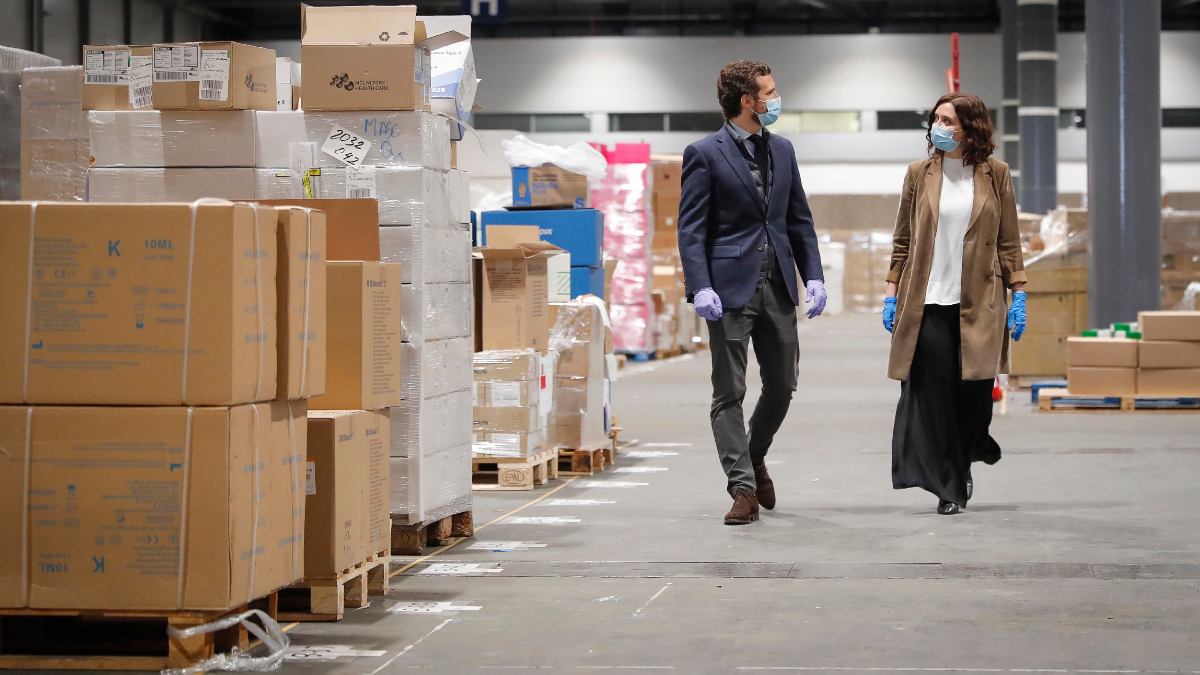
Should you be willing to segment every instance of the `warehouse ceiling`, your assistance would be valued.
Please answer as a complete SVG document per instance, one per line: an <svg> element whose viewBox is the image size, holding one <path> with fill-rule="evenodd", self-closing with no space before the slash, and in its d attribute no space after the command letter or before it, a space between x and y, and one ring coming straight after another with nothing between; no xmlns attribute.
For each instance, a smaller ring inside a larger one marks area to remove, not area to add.
<svg viewBox="0 0 1200 675"><path fill-rule="evenodd" d="M616 35L665 35L682 36L848 34L876 32L887 33L993 33L999 30L1000 16L998 0L501 0L506 12L503 21L494 24L476 23L473 29L474 38ZM299 35L299 0L161 0L205 19L205 39L288 39ZM1200 0L1162 0L1164 30L1200 30ZM1060 31L1084 30L1084 0L1059 0ZM463 14L471 0L422 0L416 3L422 14ZM309 4L414 4L410 1L364 0L360 3L331 0L310 0Z"/></svg>

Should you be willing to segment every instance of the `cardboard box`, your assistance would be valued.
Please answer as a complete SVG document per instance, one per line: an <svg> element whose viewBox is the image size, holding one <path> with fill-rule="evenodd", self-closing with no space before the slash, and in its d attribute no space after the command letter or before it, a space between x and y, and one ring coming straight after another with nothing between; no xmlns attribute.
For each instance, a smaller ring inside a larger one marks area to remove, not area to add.
<svg viewBox="0 0 1200 675"><path fill-rule="evenodd" d="M368 531L367 542L369 554L375 556L389 556L391 551L390 482L390 413L388 409L371 412L366 422L365 435L368 459L368 511L367 515Z"/></svg>
<svg viewBox="0 0 1200 675"><path fill-rule="evenodd" d="M1029 376L1050 376L1063 377L1067 372L1066 336L1032 333L1026 333L1019 342L1010 342L1010 373L1014 375Z"/></svg>
<svg viewBox="0 0 1200 675"><path fill-rule="evenodd" d="M269 209L243 204L220 205L43 203L38 205L0 202L0 304L9 320L0 327L0 372L13 375L0 378L0 402L50 404L187 405L227 405L272 399L276 392L276 324L277 214Z"/></svg>
<svg viewBox="0 0 1200 675"><path fill-rule="evenodd" d="M402 340L409 343L418 343L468 337L472 331L470 309L472 290L469 283L409 283L402 286L402 301L401 330Z"/></svg>
<svg viewBox="0 0 1200 675"><path fill-rule="evenodd" d="M153 106L160 110L253 110L274 111L276 107L276 56L274 50L235 42L222 41L155 44L153 48Z"/></svg>
<svg viewBox="0 0 1200 675"><path fill-rule="evenodd" d="M543 430L545 425L545 420L541 414L539 407L535 401L532 405L495 407L478 405L474 407L474 419L473 432L516 432L533 433ZM535 399L537 395L535 384L534 391ZM494 392L496 387L490 387Z"/></svg>
<svg viewBox="0 0 1200 675"><path fill-rule="evenodd" d="M91 157L87 126L87 112L81 109L83 92L82 67L28 67L20 72L20 124L19 129L20 151L20 198L27 200L66 201L83 201L86 196L86 172ZM16 129L10 123L5 135L14 142L12 149L15 156L15 140L11 135ZM8 155L0 164L11 167L13 155ZM9 106L10 113L16 112Z"/></svg>
<svg viewBox="0 0 1200 675"><path fill-rule="evenodd" d="M380 229L378 225L378 209L375 199L259 199L259 203L272 206L295 206L319 210L325 214L326 248L326 260L381 261Z"/></svg>
<svg viewBox="0 0 1200 675"><path fill-rule="evenodd" d="M547 440L545 430L534 432L475 432L472 447L472 454L477 457L530 457L536 454L546 446Z"/></svg>
<svg viewBox="0 0 1200 675"><path fill-rule="evenodd" d="M1134 368L1110 368L1072 367L1068 370L1068 390L1075 395L1118 396L1131 396L1137 394L1137 380L1138 370Z"/></svg>
<svg viewBox="0 0 1200 675"><path fill-rule="evenodd" d="M430 101L430 50L443 48L466 38L454 31L427 39L424 23L417 20L416 6L372 6L320 7L301 5L301 36L302 86L305 110L411 110L428 108Z"/></svg>
<svg viewBox="0 0 1200 675"><path fill-rule="evenodd" d="M449 211L448 180L444 172L416 167L394 166L367 166L359 167L322 168L310 174L303 194L325 199L360 198L377 199L379 208L378 221L380 225L395 226L446 227L454 222ZM289 197L294 191L294 186L284 185L285 195L267 195Z"/></svg>
<svg viewBox="0 0 1200 675"><path fill-rule="evenodd" d="M1032 267L1025 269L1028 280L1027 288L1030 294L1071 293L1086 293L1088 289L1088 268L1078 268L1044 269Z"/></svg>
<svg viewBox="0 0 1200 675"><path fill-rule="evenodd" d="M546 261L547 273L547 301L551 303L569 301L572 296L572 270L570 253L550 244L545 244L541 246L547 253ZM512 248L524 243L540 243L540 229L535 226L506 226L494 225L487 228L489 245L495 248Z"/></svg>
<svg viewBox="0 0 1200 675"><path fill-rule="evenodd" d="M663 251L673 251L678 252L678 234L677 230L672 230L656 229L653 235L652 244L652 250L656 252Z"/></svg>
<svg viewBox="0 0 1200 675"><path fill-rule="evenodd" d="M547 164L539 167L513 167L512 172L512 205L516 207L539 207L586 208L588 200L588 180L586 176L571 172L554 165Z"/></svg>
<svg viewBox="0 0 1200 675"><path fill-rule="evenodd" d="M151 46L109 45L85 45L83 49L82 61L84 74L82 106L84 110L134 110L152 106L153 65L152 50Z"/></svg>
<svg viewBox="0 0 1200 675"><path fill-rule="evenodd" d="M307 485L305 511L305 576L309 579L334 579L343 571L365 561L368 555L369 461L365 434L369 418L377 413L355 410L309 411L308 418Z"/></svg>
<svg viewBox="0 0 1200 675"><path fill-rule="evenodd" d="M654 162L652 166L653 178L652 188L655 195L681 195L682 167L682 162Z"/></svg>
<svg viewBox="0 0 1200 675"><path fill-rule="evenodd" d="M1200 368L1173 368L1169 369L1142 369L1138 371L1137 384L1137 394L1150 396L1185 397L1200 396Z"/></svg>
<svg viewBox="0 0 1200 675"><path fill-rule="evenodd" d="M664 230L673 231L677 230L680 204L680 197L676 195L660 195L655 193L652 210L654 214L656 231Z"/></svg>
<svg viewBox="0 0 1200 675"><path fill-rule="evenodd" d="M1125 338L1101 338L1067 337L1067 354L1069 367L1103 367L1134 368L1138 367L1138 341Z"/></svg>
<svg viewBox="0 0 1200 675"><path fill-rule="evenodd" d="M391 456L427 456L453 450L469 453L473 416L473 394L468 384L468 389L438 396L429 396L418 399L407 399L399 405L391 408L391 439L389 451Z"/></svg>
<svg viewBox="0 0 1200 675"><path fill-rule="evenodd" d="M473 378L475 383L491 381L518 382L538 379L540 357L538 352L531 349L519 350L493 350L477 352L473 358Z"/></svg>
<svg viewBox="0 0 1200 675"><path fill-rule="evenodd" d="M481 312L483 349L545 349L548 345L550 328L548 317L547 261L558 249L550 244L532 242L520 244L513 249L485 248L478 251L484 261Z"/></svg>
<svg viewBox="0 0 1200 675"><path fill-rule="evenodd" d="M593 267L571 267L571 279L570 298L575 298L584 295L593 295L601 299L605 299L605 276L603 267L597 266Z"/></svg>
<svg viewBox="0 0 1200 675"><path fill-rule="evenodd" d="M327 262L327 345L325 394L314 398L310 404L313 409L343 410L347 409L372 410L393 406L400 402L401 340L400 332L401 294L400 269L396 264L350 261Z"/></svg>
<svg viewBox="0 0 1200 675"><path fill-rule="evenodd" d="M466 126L471 124L475 107L474 103L479 81L477 75L470 38L472 17L468 15L456 16L417 17L425 23L427 34L436 35L455 30L467 38L452 45L431 50L431 99L433 110L458 121L452 123L452 140L462 140Z"/></svg>
<svg viewBox="0 0 1200 675"><path fill-rule="evenodd" d="M1149 311L1139 312L1138 319L1143 335L1143 339L1155 341L1161 340L1200 341L1200 311Z"/></svg>
<svg viewBox="0 0 1200 675"><path fill-rule="evenodd" d="M558 377L555 383L554 405L549 433L552 444L559 448L580 449L597 449L608 445L608 425L605 395L606 381L602 376L584 379Z"/></svg>
<svg viewBox="0 0 1200 675"><path fill-rule="evenodd" d="M305 409L303 402L274 402L230 407L0 407L0 506L0 519L15 525L0 529L0 607L82 610L229 610L298 581L304 575Z"/></svg>
<svg viewBox="0 0 1200 675"><path fill-rule="evenodd" d="M443 518L471 509L472 498L471 475L471 448L469 440L465 446L424 456L394 457L390 458L391 484L391 508L393 516L401 522L414 523Z"/></svg>
<svg viewBox="0 0 1200 675"><path fill-rule="evenodd" d="M423 341L416 343L402 342L402 392L406 400L420 400L470 390L474 384L470 366L473 354L473 340L467 337Z"/></svg>
<svg viewBox="0 0 1200 675"><path fill-rule="evenodd" d="M491 211L483 212L480 218L480 227L483 238L481 245L486 246L490 245L486 238L486 229L495 225L537 225L540 229L542 239L570 253L572 266L598 266L603 264L604 215L594 209L566 209L558 210Z"/></svg>
<svg viewBox="0 0 1200 675"><path fill-rule="evenodd" d="M426 228L407 226L393 227L379 227L378 232L382 261L402 264L403 277L405 284L456 283L469 284L471 280L471 249L470 232L456 227Z"/></svg>
<svg viewBox="0 0 1200 675"><path fill-rule="evenodd" d="M450 169L450 126L448 120L427 111L336 111L326 112L305 110L300 112L256 112L258 146L256 150L256 165L262 167L288 167L302 172L310 168L345 168L346 164L332 154L335 145L324 151L327 142L338 128L352 133L364 141L362 160L358 166L400 166L421 167L444 171Z"/></svg>
<svg viewBox="0 0 1200 675"><path fill-rule="evenodd" d="M95 167L135 167L158 168L181 167L255 167L256 122L254 111L166 111L145 110L119 112L97 111L87 115Z"/></svg>
<svg viewBox="0 0 1200 675"><path fill-rule="evenodd" d="M324 212L300 207L279 207L278 236L279 266L276 280L278 303L277 349L279 358L277 398L285 400L306 399L325 392L326 335L326 258L324 249L326 240L326 217Z"/></svg>
<svg viewBox="0 0 1200 675"><path fill-rule="evenodd" d="M1139 343L1139 367L1146 369L1165 369L1200 368L1200 341L1160 341L1144 340Z"/></svg>

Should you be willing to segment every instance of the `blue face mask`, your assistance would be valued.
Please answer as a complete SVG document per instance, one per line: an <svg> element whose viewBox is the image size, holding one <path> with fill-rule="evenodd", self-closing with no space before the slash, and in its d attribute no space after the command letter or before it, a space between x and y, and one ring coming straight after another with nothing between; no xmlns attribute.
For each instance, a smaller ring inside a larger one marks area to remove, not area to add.
<svg viewBox="0 0 1200 675"><path fill-rule="evenodd" d="M935 148L944 152L952 152L959 146L959 142L953 139L954 130L935 124L930 128L930 138Z"/></svg>
<svg viewBox="0 0 1200 675"><path fill-rule="evenodd" d="M780 116L782 106L781 97L778 97L765 101L767 108L766 112L762 113L756 113L761 124L768 126L776 122Z"/></svg>

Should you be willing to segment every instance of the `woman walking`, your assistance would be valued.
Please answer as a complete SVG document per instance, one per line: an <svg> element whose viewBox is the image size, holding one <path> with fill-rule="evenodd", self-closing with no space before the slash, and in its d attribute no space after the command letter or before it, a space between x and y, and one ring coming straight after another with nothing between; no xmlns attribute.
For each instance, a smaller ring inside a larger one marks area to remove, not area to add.
<svg viewBox="0 0 1200 675"><path fill-rule="evenodd" d="M989 433L992 414L991 392L996 375L1008 369L1008 334L1018 341L1025 330L1025 282L1014 191L1008 165L990 157L995 147L989 110L975 95L955 93L940 97L930 114L927 137L929 157L909 165L898 211L883 316L884 326L892 335L888 377L902 381L894 428L892 477L894 489L920 487L939 497L938 514L958 514L973 495L972 462L996 463L1001 450Z"/></svg>

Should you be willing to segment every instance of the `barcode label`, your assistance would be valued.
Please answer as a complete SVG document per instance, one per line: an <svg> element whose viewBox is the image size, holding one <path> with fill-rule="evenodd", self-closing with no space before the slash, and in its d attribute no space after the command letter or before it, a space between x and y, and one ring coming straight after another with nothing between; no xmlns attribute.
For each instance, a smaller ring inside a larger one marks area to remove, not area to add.
<svg viewBox="0 0 1200 675"><path fill-rule="evenodd" d="M90 49L85 51L84 60L84 84L120 85L128 83L128 71L130 63L130 50L114 49Z"/></svg>
<svg viewBox="0 0 1200 675"><path fill-rule="evenodd" d="M153 81L158 82L196 81L200 79L198 71L199 61L199 47L195 45L180 45L176 46L155 46L152 53L154 74Z"/></svg>
<svg viewBox="0 0 1200 675"><path fill-rule="evenodd" d="M346 198L376 198L376 166L346 166Z"/></svg>
<svg viewBox="0 0 1200 675"><path fill-rule="evenodd" d="M118 84L122 80L121 76L114 74L96 74L90 73L85 75L85 84Z"/></svg>
<svg viewBox="0 0 1200 675"><path fill-rule="evenodd" d="M189 79L190 71L172 71L154 70L154 81L185 81Z"/></svg>
<svg viewBox="0 0 1200 675"><path fill-rule="evenodd" d="M137 109L150 107L152 102L153 65L151 56L132 56L129 71L129 98L132 108Z"/></svg>
<svg viewBox="0 0 1200 675"><path fill-rule="evenodd" d="M152 102L152 86L142 86L131 89L131 95L130 99L132 107L136 109L144 108L150 106Z"/></svg>
<svg viewBox="0 0 1200 675"><path fill-rule="evenodd" d="M224 82L215 80L202 80L200 83L200 94L199 98L202 100L221 101L225 100L224 89Z"/></svg>

